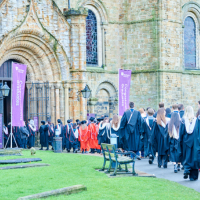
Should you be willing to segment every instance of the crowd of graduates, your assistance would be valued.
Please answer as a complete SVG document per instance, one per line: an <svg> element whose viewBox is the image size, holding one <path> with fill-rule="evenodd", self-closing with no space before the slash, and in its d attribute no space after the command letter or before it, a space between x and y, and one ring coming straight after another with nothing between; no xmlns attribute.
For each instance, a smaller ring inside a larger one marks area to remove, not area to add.
<svg viewBox="0 0 200 200"><path fill-rule="evenodd" d="M68 152L72 149L74 153L80 152L85 153L101 153L101 143L110 143L112 134L117 137L117 148L124 152L132 151L142 158L147 157L149 164L152 164L157 156L158 167L167 168L168 162L171 161L174 165L174 172L177 173L179 171L184 170L184 179L190 178L191 181L197 180L200 166L200 101L199 104L199 109L195 116L192 106L187 106L185 110L183 104L176 104L172 105L172 110L164 107L164 103L159 103L159 108L157 112L153 109L149 107L147 109L141 108L138 111L134 109L134 102L129 103L130 109L124 112L123 116L114 115L112 119L106 116L96 119L92 117L88 120L76 120L75 124L72 120L68 120L65 126L59 118L56 126L49 121L41 121L41 125L39 129L40 137L41 151L45 146L48 151L51 144L53 150L53 138L57 135L62 138L62 148ZM27 124L22 127L13 127L12 130L18 146L22 148L34 147L36 130L33 120L29 120ZM9 139L10 125L8 125L8 128L4 126L4 143L6 144Z"/></svg>

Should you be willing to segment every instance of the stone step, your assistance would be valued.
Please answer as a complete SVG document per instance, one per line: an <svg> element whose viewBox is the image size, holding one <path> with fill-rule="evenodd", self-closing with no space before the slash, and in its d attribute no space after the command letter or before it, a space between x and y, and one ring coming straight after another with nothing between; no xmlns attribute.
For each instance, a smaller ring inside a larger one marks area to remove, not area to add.
<svg viewBox="0 0 200 200"><path fill-rule="evenodd" d="M15 159L5 160L0 160L0 164L10 164L23 163L34 162L43 161L39 158L23 158L19 159Z"/></svg>
<svg viewBox="0 0 200 200"><path fill-rule="evenodd" d="M82 191L86 191L87 189L87 187L83 185L74 185L76 186L65 187L67 188L58 189L46 192L36 194L23 197L20 197L16 200L26 200L33 199L46 198L51 196L64 195L69 195L75 193L81 192Z"/></svg>
<svg viewBox="0 0 200 200"><path fill-rule="evenodd" d="M17 169L25 168L38 167L49 166L51 165L47 164L42 163L40 164L36 164L22 165L12 166L0 167L0 170Z"/></svg>

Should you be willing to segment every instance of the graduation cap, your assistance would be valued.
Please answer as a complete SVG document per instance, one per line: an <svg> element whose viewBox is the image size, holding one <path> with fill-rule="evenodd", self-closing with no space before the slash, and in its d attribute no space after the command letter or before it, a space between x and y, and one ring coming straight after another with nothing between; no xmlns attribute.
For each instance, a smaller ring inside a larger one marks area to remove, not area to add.
<svg viewBox="0 0 200 200"><path fill-rule="evenodd" d="M108 115L105 115L104 118L108 117Z"/></svg>
<svg viewBox="0 0 200 200"><path fill-rule="evenodd" d="M57 121L58 123L62 123L62 122L59 118Z"/></svg>
<svg viewBox="0 0 200 200"><path fill-rule="evenodd" d="M102 120L103 122L103 118L97 118L97 121L101 122Z"/></svg>
<svg viewBox="0 0 200 200"><path fill-rule="evenodd" d="M76 120L77 124L80 120L78 119Z"/></svg>
<svg viewBox="0 0 200 200"><path fill-rule="evenodd" d="M71 122L70 118L68 121L67 119L67 123L71 123Z"/></svg>
<svg viewBox="0 0 200 200"><path fill-rule="evenodd" d="M45 121L41 121L41 122L44 126L45 122Z"/></svg>
<svg viewBox="0 0 200 200"><path fill-rule="evenodd" d="M80 124L86 124L88 122L84 120L80 122L82 123Z"/></svg>
<svg viewBox="0 0 200 200"><path fill-rule="evenodd" d="M92 122L96 119L94 117L90 117L89 121L90 120Z"/></svg>

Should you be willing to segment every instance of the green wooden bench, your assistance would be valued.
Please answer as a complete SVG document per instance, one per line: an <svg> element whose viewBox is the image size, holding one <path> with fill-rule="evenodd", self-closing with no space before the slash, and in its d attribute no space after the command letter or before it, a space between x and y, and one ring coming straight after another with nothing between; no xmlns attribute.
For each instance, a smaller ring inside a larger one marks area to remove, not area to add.
<svg viewBox="0 0 200 200"><path fill-rule="evenodd" d="M102 169L98 170L100 171L104 171L105 169L106 161L110 161L109 156L109 152L108 154L107 149L106 145L108 144L102 143L101 146L102 154L103 152L104 161Z"/></svg>
<svg viewBox="0 0 200 200"><path fill-rule="evenodd" d="M114 145L109 144L105 144L107 151L105 153L106 156L109 155L110 164L108 170L109 173L111 171L111 167L114 162L115 164L114 174L113 172L110 176L116 176L118 172L122 173L121 172L128 174L132 174L133 176L137 176L136 172L135 171L135 158L138 158L136 159L141 160L141 158L137 156L134 152L126 152L124 153L116 151L116 149ZM127 165L129 164L132 163L132 172L130 172L128 171L128 167ZM125 172L123 169L122 171L121 165L125 165ZM124 155L133 155L132 158Z"/></svg>

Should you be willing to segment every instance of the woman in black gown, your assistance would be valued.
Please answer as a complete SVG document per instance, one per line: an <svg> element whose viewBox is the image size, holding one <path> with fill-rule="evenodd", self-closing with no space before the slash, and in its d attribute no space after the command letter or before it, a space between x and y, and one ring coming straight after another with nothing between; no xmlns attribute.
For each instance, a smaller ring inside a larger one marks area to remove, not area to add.
<svg viewBox="0 0 200 200"><path fill-rule="evenodd" d="M199 148L199 143L200 121L200 117L196 118L194 115L193 107L190 106L186 107L184 116L181 121L179 137L180 146L179 153L182 158L182 164L184 168L184 174L183 178L187 180L188 176L191 181L194 181L198 179L199 169L200 166L199 163L200 162L198 154L200 149Z"/></svg>

